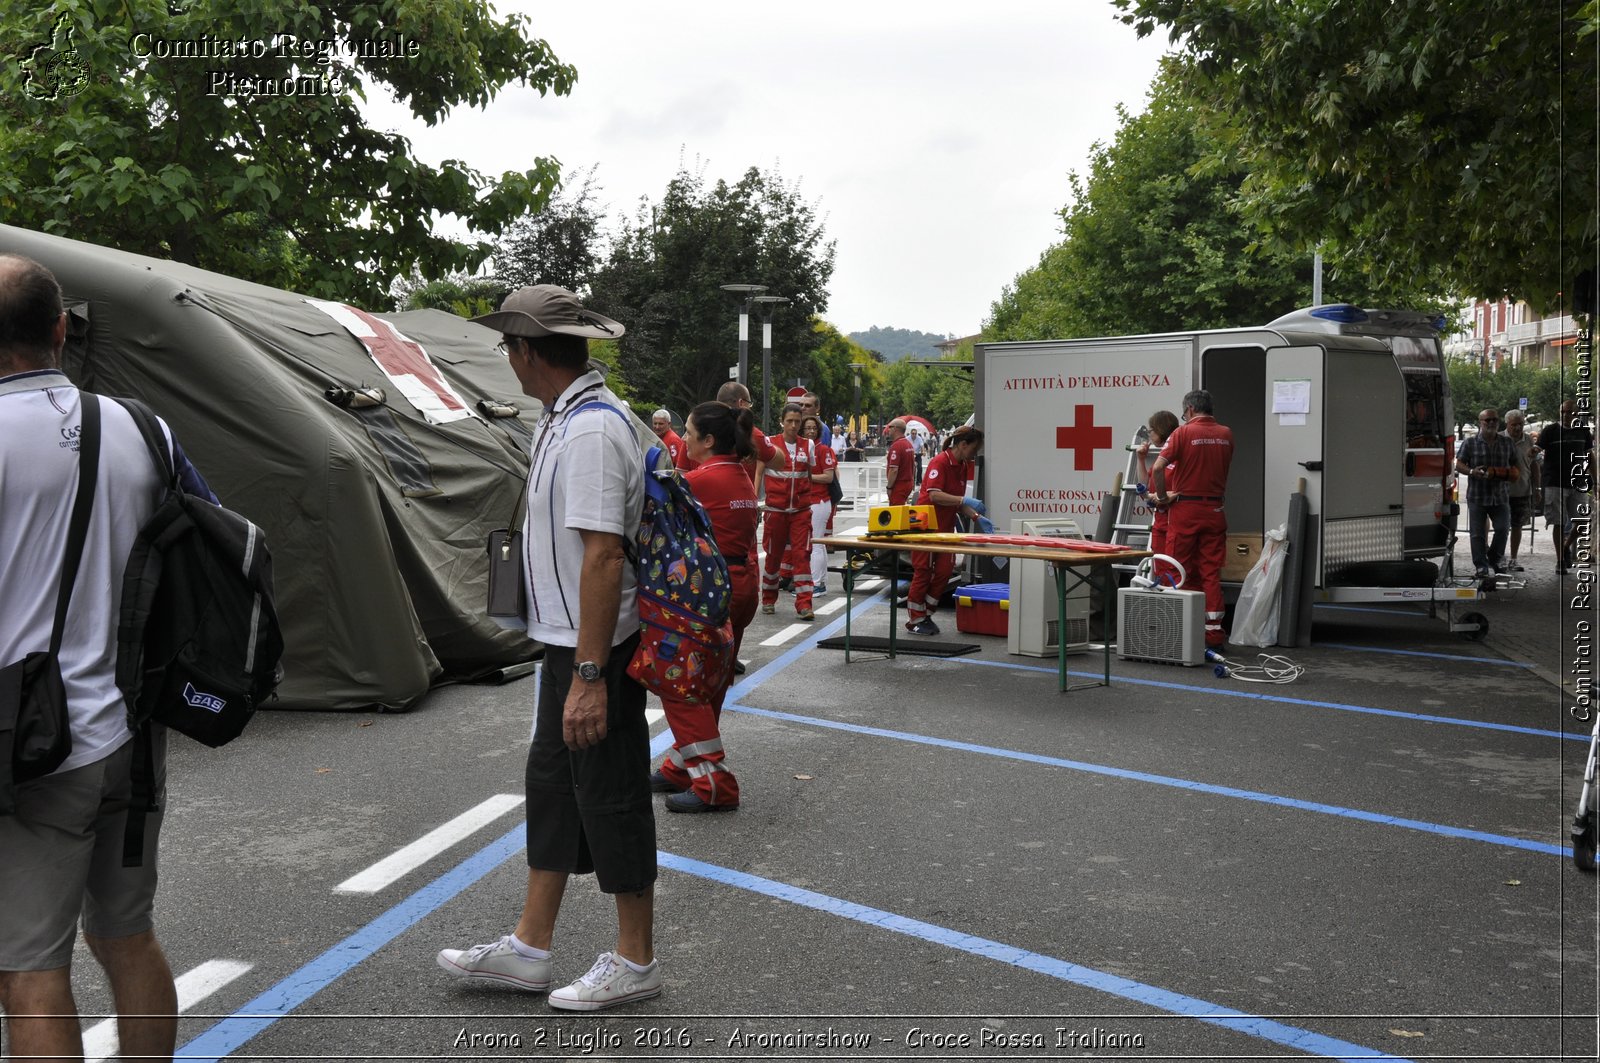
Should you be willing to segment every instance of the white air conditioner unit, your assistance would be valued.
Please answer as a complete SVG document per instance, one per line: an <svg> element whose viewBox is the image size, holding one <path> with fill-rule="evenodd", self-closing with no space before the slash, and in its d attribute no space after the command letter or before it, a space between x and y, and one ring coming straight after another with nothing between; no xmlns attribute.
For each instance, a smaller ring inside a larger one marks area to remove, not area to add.
<svg viewBox="0 0 1600 1063"><path fill-rule="evenodd" d="M1194 666L1204 663L1204 593L1199 591L1145 589L1128 587L1119 590L1118 609L1118 656L1124 658Z"/></svg>
<svg viewBox="0 0 1600 1063"><path fill-rule="evenodd" d="M1054 574L1046 561L1012 559L1009 564L1010 600L1008 611L1008 653L1015 655L1054 657L1058 655L1058 599ZM1070 653L1088 652L1090 601L1088 583L1080 583L1066 592L1066 650ZM1012 534L1083 538L1077 521L1068 519L1013 519Z"/></svg>

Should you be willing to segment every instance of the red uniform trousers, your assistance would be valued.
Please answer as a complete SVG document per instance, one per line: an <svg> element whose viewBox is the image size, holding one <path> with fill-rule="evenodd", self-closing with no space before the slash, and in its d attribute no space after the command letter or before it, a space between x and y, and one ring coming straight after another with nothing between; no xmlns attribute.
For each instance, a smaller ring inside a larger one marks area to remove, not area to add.
<svg viewBox="0 0 1600 1063"><path fill-rule="evenodd" d="M763 542L765 558L761 587L761 604L774 605L777 600L780 580L784 575L792 578L795 591L797 613L811 610L813 603L813 581L810 569L811 512L808 506L793 512L767 510L763 520Z"/></svg>
<svg viewBox="0 0 1600 1063"><path fill-rule="evenodd" d="M1182 590L1203 590L1205 597L1205 640L1208 647L1222 646L1226 640L1223 624L1225 604L1221 586L1221 571L1225 563L1227 526L1225 513L1221 503L1181 499L1170 507L1165 551L1184 567L1185 577Z"/></svg>
<svg viewBox="0 0 1600 1063"><path fill-rule="evenodd" d="M946 589L954 567L955 555L946 553L912 552L913 575L907 597L907 607L909 622L915 623L925 615L935 612Z"/></svg>
<svg viewBox="0 0 1600 1063"><path fill-rule="evenodd" d="M1149 549L1155 554L1164 554L1171 556L1168 541L1168 514L1165 508L1154 511L1149 538ZM1176 571L1169 563L1153 560L1151 576L1160 585L1168 585L1162 581L1164 576L1174 584L1177 578Z"/></svg>
<svg viewBox="0 0 1600 1063"><path fill-rule="evenodd" d="M708 805L736 805L740 802L738 780L725 763L725 752L720 735L720 716L727 690L724 686L712 703L688 704L672 699L662 698L663 709L675 741L660 769L664 777L677 788L693 790ZM730 621L734 632L734 658L737 659L743 633L756 612L757 588L754 567L749 562L729 566L731 581Z"/></svg>

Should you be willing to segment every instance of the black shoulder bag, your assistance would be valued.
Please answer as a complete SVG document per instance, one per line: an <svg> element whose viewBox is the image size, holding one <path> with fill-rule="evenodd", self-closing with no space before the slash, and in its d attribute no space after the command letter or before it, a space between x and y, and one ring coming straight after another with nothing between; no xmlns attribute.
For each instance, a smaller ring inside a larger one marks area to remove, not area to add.
<svg viewBox="0 0 1600 1063"><path fill-rule="evenodd" d="M52 773L69 757L72 746L68 707L58 659L68 609L83 550L97 480L100 443L100 408L95 395L80 391L81 425L78 448L80 471L59 584L54 624L48 651L34 652L0 670L0 814L15 813L15 786Z"/></svg>

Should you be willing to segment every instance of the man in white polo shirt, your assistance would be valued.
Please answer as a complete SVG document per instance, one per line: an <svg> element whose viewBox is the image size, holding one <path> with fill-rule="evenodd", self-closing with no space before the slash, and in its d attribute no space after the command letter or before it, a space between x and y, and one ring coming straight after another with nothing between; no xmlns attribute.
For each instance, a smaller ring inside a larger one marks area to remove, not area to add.
<svg viewBox="0 0 1600 1063"><path fill-rule="evenodd" d="M175 1046L177 1006L173 978L152 926L162 812L148 815L142 867L121 867L133 751L123 696L116 685L117 627L124 567L136 533L155 510L164 485L139 431L124 407L101 400L99 452L93 502L58 657L67 699L72 751L54 772L14 787L15 812L0 818L0 1006L6 1016L10 1057L81 1057L83 1048L69 971L80 918L85 941L110 978L117 1007L121 1050L125 1058L170 1058ZM78 480L85 398L59 369L67 324L59 285L48 269L19 255L0 255L0 620L0 667L49 648ZM156 796L161 798L165 775L165 728L152 724ZM178 467L186 488L216 500L179 449Z"/></svg>
<svg viewBox="0 0 1600 1063"><path fill-rule="evenodd" d="M532 443L524 540L527 631L545 644L534 730L526 766L528 880L522 914L512 934L466 950L442 949L437 963L455 977L495 981L536 992L555 985L551 950L556 919L570 874L594 874L602 892L613 895L618 921L616 943L578 980L549 994L551 1007L589 1012L659 995L662 977L653 952L653 886L657 873L645 689L625 673L640 638L635 575L623 546L639 529L644 499L643 456L630 414L588 361L587 338L620 338L624 326L584 308L572 292L547 284L513 291L498 312L474 319L503 333L502 348L523 390L544 406Z"/></svg>

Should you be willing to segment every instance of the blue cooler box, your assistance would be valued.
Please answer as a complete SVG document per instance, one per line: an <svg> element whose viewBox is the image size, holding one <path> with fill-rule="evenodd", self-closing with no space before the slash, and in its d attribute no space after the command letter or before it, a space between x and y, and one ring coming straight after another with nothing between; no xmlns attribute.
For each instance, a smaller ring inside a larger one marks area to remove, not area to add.
<svg viewBox="0 0 1600 1063"><path fill-rule="evenodd" d="M1006 637L1008 633L1008 616L1010 587L1008 583L991 583L965 586L956 590L956 621L958 632Z"/></svg>

